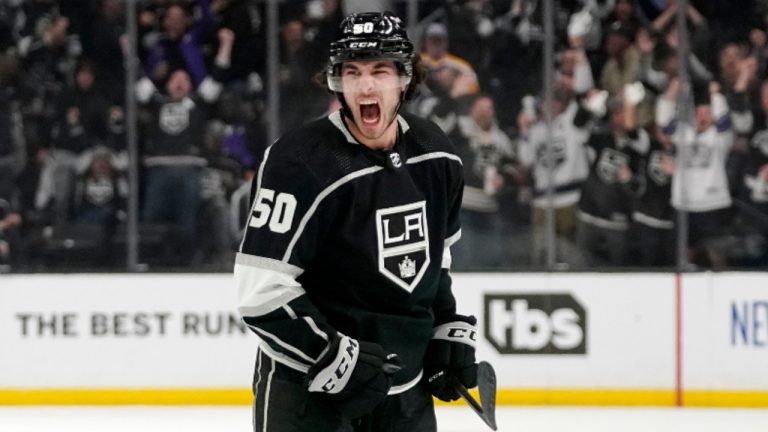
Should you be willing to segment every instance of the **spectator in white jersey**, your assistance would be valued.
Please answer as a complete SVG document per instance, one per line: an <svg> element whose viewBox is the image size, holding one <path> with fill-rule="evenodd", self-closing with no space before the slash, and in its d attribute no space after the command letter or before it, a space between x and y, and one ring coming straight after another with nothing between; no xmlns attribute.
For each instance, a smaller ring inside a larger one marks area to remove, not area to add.
<svg viewBox="0 0 768 432"><path fill-rule="evenodd" d="M717 247L716 240L724 234L731 217L732 201L726 173L726 160L734 140L728 105L717 84L712 82L707 88L698 87L694 92L695 117L693 125L676 118L676 103L679 90L679 80L672 80L665 95L657 100L656 113L656 122L663 132L671 136L677 150L677 169L672 181L672 204L675 209L688 212L690 221L688 243L694 264L721 268L726 264L724 252Z"/></svg>
<svg viewBox="0 0 768 432"><path fill-rule="evenodd" d="M569 87L561 85L554 90L552 140L548 141L546 124L531 110L523 110L518 117L519 136L518 149L521 164L531 170L533 185L532 220L533 229L532 260L533 265L543 265L545 261L546 241L545 236L546 212L550 202L546 192L551 185L554 192L552 202L555 212L555 228L557 236L557 261L577 265L581 262L580 253L575 246L577 222L577 205L579 201L581 185L588 175L588 165L584 146L589 136L588 124L592 115L578 103ZM593 102L599 94L593 93ZM550 170L553 181L550 185ZM608 95L600 93L604 99Z"/></svg>

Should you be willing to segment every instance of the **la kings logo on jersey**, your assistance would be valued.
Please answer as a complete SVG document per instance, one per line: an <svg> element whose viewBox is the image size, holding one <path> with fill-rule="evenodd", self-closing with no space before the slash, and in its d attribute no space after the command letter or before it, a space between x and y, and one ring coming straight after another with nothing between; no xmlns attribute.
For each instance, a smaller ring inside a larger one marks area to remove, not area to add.
<svg viewBox="0 0 768 432"><path fill-rule="evenodd" d="M613 184L617 182L618 178L618 174L621 167L628 164L628 159L627 155L614 149L608 148L604 148L601 153L597 166L597 171L598 175L603 182L607 184Z"/></svg>
<svg viewBox="0 0 768 432"><path fill-rule="evenodd" d="M568 156L567 155L566 142L565 138L557 133L554 134L551 146L552 157L553 163L549 163L549 153L550 149L544 142L536 148L537 164L544 168L551 168L555 169L558 168L566 162Z"/></svg>
<svg viewBox="0 0 768 432"><path fill-rule="evenodd" d="M190 99L185 99L180 102L166 103L161 107L159 115L159 124L161 129L168 135L177 135L187 129L190 121L190 110L194 107L194 103Z"/></svg>
<svg viewBox="0 0 768 432"><path fill-rule="evenodd" d="M430 262L429 253L429 243L425 201L377 210L376 215L377 233L379 260L379 271L386 277L408 292L412 292L423 276Z"/></svg>
<svg viewBox="0 0 768 432"><path fill-rule="evenodd" d="M666 173L662 167L664 158L669 157L665 152L656 150L650 153L648 165L648 175L657 185L662 186L669 184L671 177Z"/></svg>

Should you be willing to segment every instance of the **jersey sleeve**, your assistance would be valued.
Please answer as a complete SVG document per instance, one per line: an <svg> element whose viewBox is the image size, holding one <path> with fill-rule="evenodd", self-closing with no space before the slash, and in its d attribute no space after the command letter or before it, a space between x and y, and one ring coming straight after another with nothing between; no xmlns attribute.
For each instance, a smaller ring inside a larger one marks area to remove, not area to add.
<svg viewBox="0 0 768 432"><path fill-rule="evenodd" d="M451 177L453 181L450 189L451 193L449 204L449 210L447 216L447 235L445 240L437 291L436 297L432 307L435 318L435 325L439 325L446 322L452 321L456 313L456 302L452 290L452 281L450 273L451 261L451 247L461 238L460 212L463 195L464 184L462 167L458 163L458 169Z"/></svg>
<svg viewBox="0 0 768 432"><path fill-rule="evenodd" d="M236 257L234 275L237 291L239 312L244 321L261 339L260 348L273 359L304 373L324 354L335 331L312 303L297 278L313 258L327 231L332 215L325 206L320 206L322 185L315 181L310 170L286 150L278 148L279 142L266 151L264 159L252 186L256 190L241 245Z"/></svg>

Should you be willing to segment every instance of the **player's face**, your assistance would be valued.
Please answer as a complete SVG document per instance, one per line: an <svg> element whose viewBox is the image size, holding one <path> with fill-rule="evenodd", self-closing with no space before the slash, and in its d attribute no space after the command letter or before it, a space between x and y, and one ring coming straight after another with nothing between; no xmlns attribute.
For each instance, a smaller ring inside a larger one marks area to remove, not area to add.
<svg viewBox="0 0 768 432"><path fill-rule="evenodd" d="M397 122L393 121L396 116L401 93L404 89L401 84L397 67L393 61L372 60L366 61L347 62L342 65L341 74L344 98L353 116L353 124L349 125L352 132L363 144L375 148L386 148L393 144L396 137Z"/></svg>

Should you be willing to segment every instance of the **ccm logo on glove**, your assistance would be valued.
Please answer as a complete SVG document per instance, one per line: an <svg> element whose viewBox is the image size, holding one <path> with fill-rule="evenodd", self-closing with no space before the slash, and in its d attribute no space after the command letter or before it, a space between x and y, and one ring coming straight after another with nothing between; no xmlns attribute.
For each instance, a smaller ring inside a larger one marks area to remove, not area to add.
<svg viewBox="0 0 768 432"><path fill-rule="evenodd" d="M344 337L339 341L339 348L336 356L333 361L316 375L309 387L309 391L316 392L323 392L333 394L339 393L348 383L351 373L357 361L359 354L359 345L355 339Z"/></svg>
<svg viewBox="0 0 768 432"><path fill-rule="evenodd" d="M439 339L454 342L459 342L467 344L474 348L477 340L477 332L475 326L465 322L452 322L450 323L444 324L433 329L433 339Z"/></svg>

